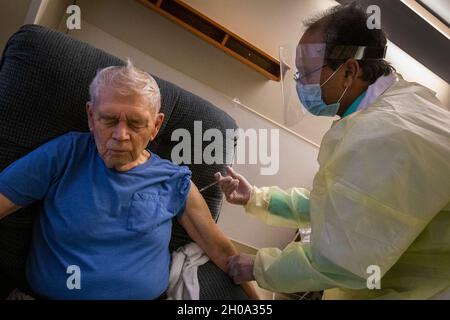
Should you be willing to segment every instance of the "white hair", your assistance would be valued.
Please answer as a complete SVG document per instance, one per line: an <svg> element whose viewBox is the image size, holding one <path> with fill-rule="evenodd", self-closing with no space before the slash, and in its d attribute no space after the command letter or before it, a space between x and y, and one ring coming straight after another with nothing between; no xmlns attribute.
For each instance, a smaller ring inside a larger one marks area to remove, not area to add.
<svg viewBox="0 0 450 320"><path fill-rule="evenodd" d="M151 107L153 107L155 112L159 112L161 104L160 90L154 78L149 74L135 67L128 58L126 66L112 66L99 70L89 87L90 100L94 106L98 98L101 90L107 87L114 89L116 93L125 96L133 96L137 95L147 97Z"/></svg>

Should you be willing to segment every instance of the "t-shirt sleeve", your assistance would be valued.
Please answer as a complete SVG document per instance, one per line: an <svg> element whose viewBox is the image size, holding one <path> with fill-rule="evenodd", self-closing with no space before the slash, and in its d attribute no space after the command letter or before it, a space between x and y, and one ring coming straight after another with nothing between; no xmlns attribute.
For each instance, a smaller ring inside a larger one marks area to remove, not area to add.
<svg viewBox="0 0 450 320"><path fill-rule="evenodd" d="M72 144L72 135L69 133L49 141L11 164L0 173L0 193L2 194L15 204L21 206L26 206L38 200L43 199L52 183L58 178L63 171L69 157L68 157Z"/></svg>
<svg viewBox="0 0 450 320"><path fill-rule="evenodd" d="M172 199L172 209L178 218L183 214L185 209L187 200L191 185L191 178L192 174L190 170L185 166L180 166L179 171L176 175L175 188Z"/></svg>

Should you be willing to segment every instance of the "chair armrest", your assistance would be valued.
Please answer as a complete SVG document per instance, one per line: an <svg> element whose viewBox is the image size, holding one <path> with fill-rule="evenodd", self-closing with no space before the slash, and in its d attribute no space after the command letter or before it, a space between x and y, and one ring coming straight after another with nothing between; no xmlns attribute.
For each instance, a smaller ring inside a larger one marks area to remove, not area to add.
<svg viewBox="0 0 450 320"><path fill-rule="evenodd" d="M249 299L241 287L233 282L231 278L213 263L209 261L198 268L198 275L200 290L200 300L247 300Z"/></svg>

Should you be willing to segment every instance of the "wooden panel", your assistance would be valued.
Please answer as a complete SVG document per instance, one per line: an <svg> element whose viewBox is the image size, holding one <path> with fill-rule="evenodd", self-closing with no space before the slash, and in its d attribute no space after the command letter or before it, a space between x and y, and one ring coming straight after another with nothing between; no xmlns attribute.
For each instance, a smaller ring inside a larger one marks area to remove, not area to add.
<svg viewBox="0 0 450 320"><path fill-rule="evenodd" d="M248 42L180 0L139 0L142 4L174 22L233 57L272 80L280 81L280 74L279 61L273 57Z"/></svg>

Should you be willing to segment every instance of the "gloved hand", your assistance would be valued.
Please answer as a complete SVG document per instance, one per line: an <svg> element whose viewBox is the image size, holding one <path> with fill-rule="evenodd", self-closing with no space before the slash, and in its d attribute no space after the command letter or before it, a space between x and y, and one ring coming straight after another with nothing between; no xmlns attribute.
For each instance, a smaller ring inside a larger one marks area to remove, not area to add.
<svg viewBox="0 0 450 320"><path fill-rule="evenodd" d="M253 270L255 258L255 256L241 253L236 255L228 257L227 267L227 271L228 275L232 278L235 284L241 284L245 282L254 280Z"/></svg>
<svg viewBox="0 0 450 320"><path fill-rule="evenodd" d="M223 177L219 171L214 175L216 180L219 186L224 193L227 201L233 204L245 205L248 201L250 197L252 188L251 184L241 175L235 172L231 167L227 166L226 171L227 169L228 176Z"/></svg>

